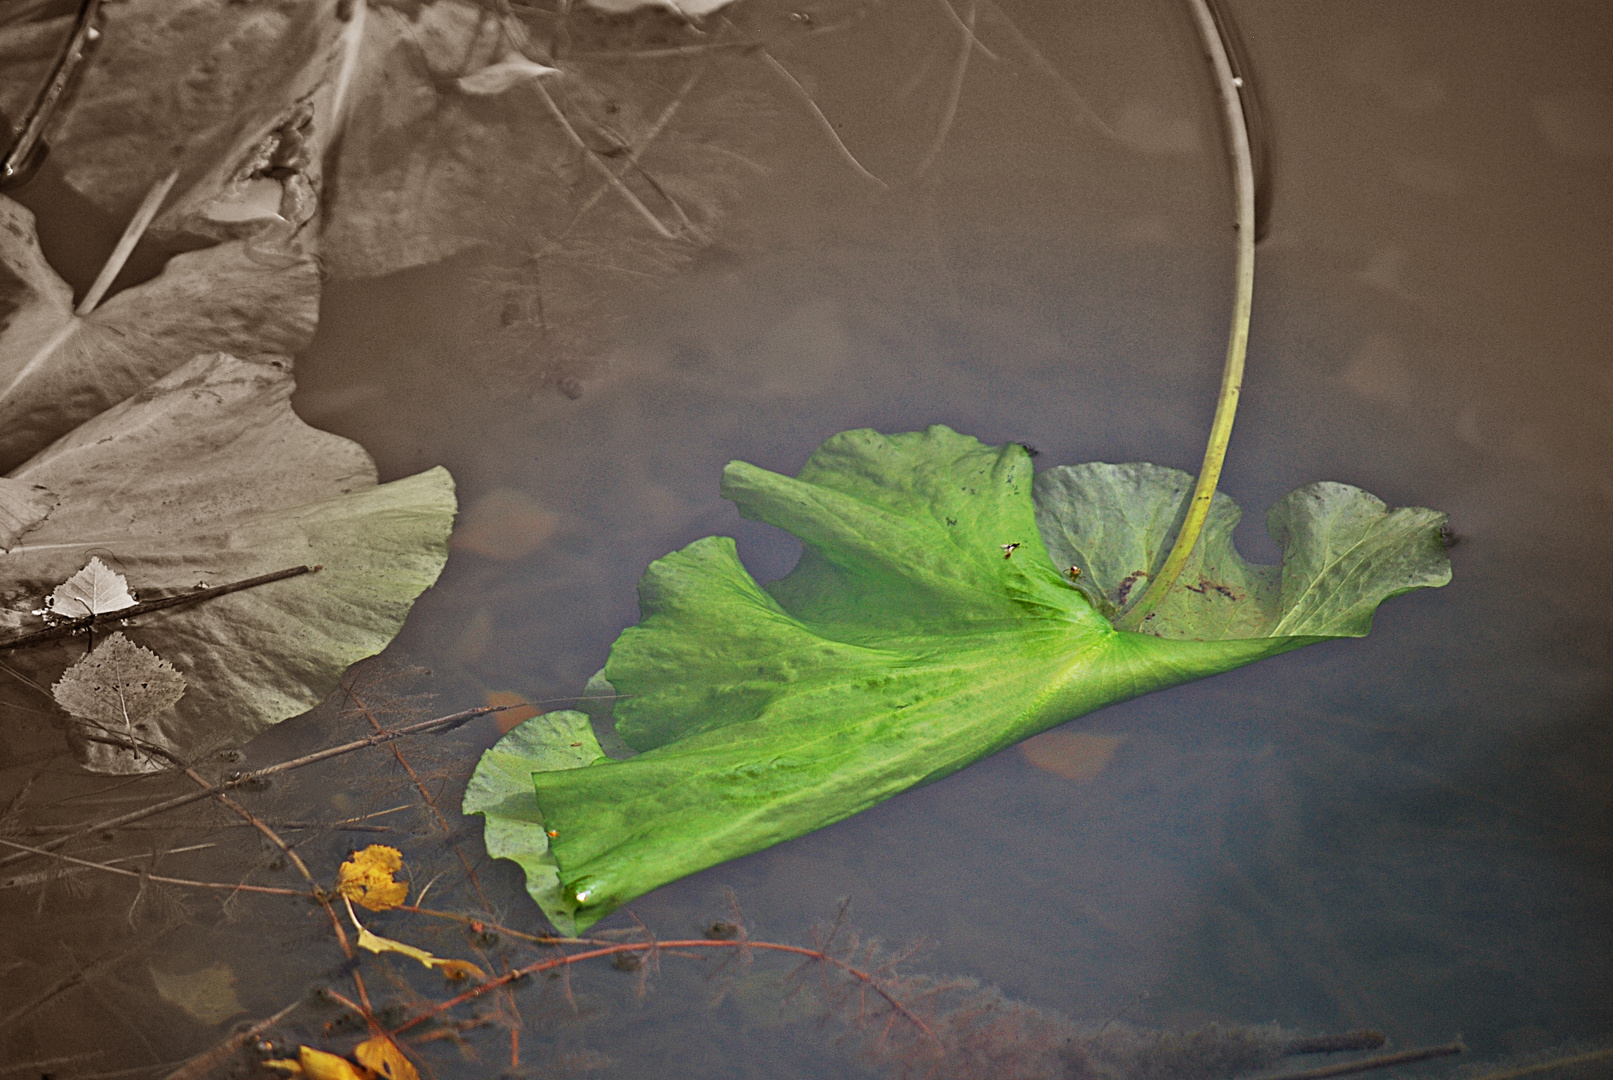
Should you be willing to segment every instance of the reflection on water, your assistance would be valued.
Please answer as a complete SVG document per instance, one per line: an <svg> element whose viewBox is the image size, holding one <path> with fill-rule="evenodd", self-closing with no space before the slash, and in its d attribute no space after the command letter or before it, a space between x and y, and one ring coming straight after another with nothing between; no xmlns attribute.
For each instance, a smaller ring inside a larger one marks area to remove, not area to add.
<svg viewBox="0 0 1613 1080"><path fill-rule="evenodd" d="M1605 10L1593 6L1448 10L1365 3L1334 11L1245 3L1238 13L1274 128L1278 193L1259 263L1249 377L1223 487L1251 511L1239 537L1246 554L1274 558L1255 511L1310 479L1345 480L1389 501L1446 509L1460 538L1451 587L1387 604L1368 640L1335 642L1117 707L829 829L657 891L633 909L656 932L684 934L721 908L719 885L735 888L760 935L791 939L849 895L862 925L888 938L932 937L931 970L965 972L1059 1013L1168 1026L1215 1020L1313 1030L1379 1027L1401 1046L1463 1039L1485 1060L1606 1038L1613 1023L1613 737L1608 726L1611 322L1606 318L1613 141ZM1186 20L1170 4L1086 12L1029 2L1007 9L1068 83L1061 89L982 15L981 38L1004 55L973 60L946 148L925 180L884 192L856 177L806 125L694 265L658 292L623 283L603 300L622 325L573 386L523 380L521 364L555 365L523 314L511 324L478 255L327 290L318 341L299 362L297 407L312 423L362 441L390 478L443 462L455 472L464 510L447 574L419 607L395 652L432 668L441 712L509 691L544 700L573 698L635 613L634 583L648 561L702 535L728 532L761 579L789 570L795 542L737 516L716 494L720 466L732 457L792 473L822 438L851 426L905 431L938 421L986 440L1034 443L1039 463L1146 460L1193 469L1213 402L1231 276L1226 184L1213 113ZM849 1069L760 970L715 1010L696 976L670 962L642 1006L622 980L596 976L529 1041L622 1076L802 1076ZM150 967L172 1028L211 1023L230 993L261 1017L335 970L318 909L171 928ZM859 35L824 37L809 55L815 97L871 171L896 178L926 149L917 122L946 83L928 37L892 64L886 38L920 15L888 12ZM405 774L313 771L276 789L276 814L362 818L408 801ZM330 708L271 733L248 751L259 762L330 742ZM117 948L124 912L83 914L64 899L81 963ZM539 923L508 863L483 868L483 882L511 926ZM403 833L417 883L455 870L449 849ZM435 750L463 762L498 735L489 719ZM351 831L321 842L327 860L383 834ZM149 993L133 967L97 1001ZM142 1034L161 1058L207 1040ZM1071 86L1116 137L1080 121ZM480 825L447 823L474 850ZM905 114L884 96L911 82Z"/></svg>

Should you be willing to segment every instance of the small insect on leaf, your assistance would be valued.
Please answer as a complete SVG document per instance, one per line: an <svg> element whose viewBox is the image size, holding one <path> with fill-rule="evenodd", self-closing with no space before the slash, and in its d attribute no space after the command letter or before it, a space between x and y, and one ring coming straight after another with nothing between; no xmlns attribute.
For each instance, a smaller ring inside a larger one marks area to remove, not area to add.
<svg viewBox="0 0 1613 1080"><path fill-rule="evenodd" d="M342 864L338 873L338 893L372 911L381 911L396 907L407 898L408 883L394 881L391 875L402 866L402 854L397 849L383 845L370 845Z"/></svg>
<svg viewBox="0 0 1613 1080"><path fill-rule="evenodd" d="M1011 558L1015 550L1022 545L1020 542L1012 542L1001 545L1004 555L1005 560Z"/></svg>
<svg viewBox="0 0 1613 1080"><path fill-rule="evenodd" d="M1068 576L1073 580L1079 579L1082 573L1081 568L1078 566L1072 564L1067 571Z"/></svg>
<svg viewBox="0 0 1613 1080"><path fill-rule="evenodd" d="M359 1044L353 1049L354 1058L376 1074L389 1080L419 1080L416 1068L392 1040L384 1036L377 1036Z"/></svg>
<svg viewBox="0 0 1613 1080"><path fill-rule="evenodd" d="M129 590L126 578L107 567L98 557L92 557L86 565L56 588L46 602L46 609L55 616L74 619L115 612L135 605L138 601Z"/></svg>

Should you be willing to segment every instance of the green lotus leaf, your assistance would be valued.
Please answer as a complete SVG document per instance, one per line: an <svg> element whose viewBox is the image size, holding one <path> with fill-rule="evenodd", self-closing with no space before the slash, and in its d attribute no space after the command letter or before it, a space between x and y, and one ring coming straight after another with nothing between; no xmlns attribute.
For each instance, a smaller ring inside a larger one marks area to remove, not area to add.
<svg viewBox="0 0 1613 1080"><path fill-rule="evenodd" d="M528 821L538 829L520 861L542 860L528 885L555 926L573 933L659 885L822 827L1104 705L1227 670L1326 638L1364 634L1377 603L1407 589L1442 584L1450 577L1437 512L1388 509L1370 495L1339 484L1310 485L1281 500L1269 519L1286 556L1281 567L1249 566L1230 544L1238 509L1222 497L1182 583L1140 633L1116 631L1109 618L1162 557L1192 486L1190 476L1149 465L1084 465L1033 476L1030 457L1020 445L991 448L939 425L890 437L862 429L828 439L793 480L737 461L725 469L722 491L746 516L786 528L806 545L796 569L764 589L741 566L732 539L709 536L651 564L639 586L642 621L617 639L603 674L615 694L616 731L639 755L624 761L599 756L592 741L557 765L554 731L582 731L577 722L535 718L488 752L477 772L478 795L465 812L483 812L503 854L512 855L510 821Z"/></svg>

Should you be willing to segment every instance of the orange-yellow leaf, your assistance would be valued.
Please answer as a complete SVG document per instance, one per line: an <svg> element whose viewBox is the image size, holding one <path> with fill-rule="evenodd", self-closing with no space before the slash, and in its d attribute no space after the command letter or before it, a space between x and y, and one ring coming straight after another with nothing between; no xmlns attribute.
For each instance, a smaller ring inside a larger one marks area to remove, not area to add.
<svg viewBox="0 0 1613 1080"><path fill-rule="evenodd" d="M1072 781L1089 781L1101 774L1127 736L1068 730L1060 728L1033 737L1020 744L1020 750L1031 765Z"/></svg>
<svg viewBox="0 0 1613 1080"><path fill-rule="evenodd" d="M501 712L496 714L496 720L501 732L506 734L526 720L540 714L541 710L527 703L527 696L509 691L488 691L485 695L486 705L497 707L507 707Z"/></svg>
<svg viewBox="0 0 1613 1080"><path fill-rule="evenodd" d="M353 1052L357 1059L376 1074L389 1080L419 1080L418 1073L414 1066L393 1041L383 1036L378 1036L359 1044Z"/></svg>
<svg viewBox="0 0 1613 1080"><path fill-rule="evenodd" d="M299 1062L302 1075L309 1080L374 1080L374 1074L368 1070L355 1065L345 1058L302 1045L299 1050Z"/></svg>
<svg viewBox="0 0 1613 1080"><path fill-rule="evenodd" d="M381 911L396 907L405 901L408 890L407 883L393 881L392 874L402 866L402 854L397 849L383 845L371 845L341 865L338 876L338 891L349 899L372 911Z"/></svg>
<svg viewBox="0 0 1613 1080"><path fill-rule="evenodd" d="M486 974L476 965L467 961L451 959L439 960L437 965L442 974L451 980L460 981L470 977L481 981L487 978Z"/></svg>
<svg viewBox="0 0 1613 1080"><path fill-rule="evenodd" d="M291 1059L273 1059L260 1062L265 1067L293 1077L301 1077L305 1074L299 1061Z"/></svg>
<svg viewBox="0 0 1613 1080"><path fill-rule="evenodd" d="M389 952L403 955L417 960L428 968L439 968L451 979L462 979L472 974L479 979L486 979L485 974L475 965L466 961L438 958L426 950L375 934L366 928L360 926L357 943L360 947L377 954Z"/></svg>

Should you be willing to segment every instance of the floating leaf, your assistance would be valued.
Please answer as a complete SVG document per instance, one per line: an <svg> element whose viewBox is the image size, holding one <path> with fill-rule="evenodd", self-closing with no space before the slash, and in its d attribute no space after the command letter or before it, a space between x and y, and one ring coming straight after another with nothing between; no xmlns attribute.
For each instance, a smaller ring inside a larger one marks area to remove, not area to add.
<svg viewBox="0 0 1613 1080"><path fill-rule="evenodd" d="M154 967L148 967L158 995L206 1024L218 1024L245 1011L235 992L235 975L227 964L217 963L205 968L186 973L166 973Z"/></svg>
<svg viewBox="0 0 1613 1080"><path fill-rule="evenodd" d="M11 278L0 336L0 470L9 470L68 431L203 353L223 351L242 356L297 353L311 340L318 312L320 273L313 256L294 244L241 239L174 256L156 279L119 292L87 316L74 315L72 291L46 262L38 246L32 213L0 196L0 275Z"/></svg>
<svg viewBox="0 0 1613 1080"><path fill-rule="evenodd" d="M243 136L253 140L272 128L290 105L320 81L345 25L335 17L338 0L303 0L242 8L214 0L128 0L102 6L100 38L50 133L51 159L71 186L117 217L127 215L152 184L176 165L181 167L180 197L197 185L217 187L205 179ZM14 22L0 29L0 102L12 119L22 114L74 19L71 14L44 22Z"/></svg>
<svg viewBox="0 0 1613 1080"><path fill-rule="evenodd" d="M349 899L372 911L388 910L404 903L408 890L407 883L393 881L393 873L402 867L402 854L398 849L383 845L370 845L340 865L338 872L338 891Z"/></svg>
<svg viewBox="0 0 1613 1080"><path fill-rule="evenodd" d="M384 1036L376 1036L357 1045L353 1051L353 1056L362 1064L376 1074L389 1080L418 1080L418 1072L394 1041Z"/></svg>
<svg viewBox="0 0 1613 1080"><path fill-rule="evenodd" d="M61 707L98 730L147 742L166 743L153 722L157 716L177 703L185 693L186 680L165 660L152 651L130 642L121 632L115 632L67 670L51 689L54 698Z"/></svg>
<svg viewBox="0 0 1613 1080"><path fill-rule="evenodd" d="M556 926L568 931L571 926L567 901L562 895L558 866L550 850L550 841L533 789L532 774L536 771L580 768L605 758L586 715L568 709L541 714L513 729L483 754L466 789L462 809L464 814L484 814L484 846L491 857L512 859L525 870L528 890Z"/></svg>
<svg viewBox="0 0 1613 1080"><path fill-rule="evenodd" d="M126 578L110 569L97 557L92 557L87 564L55 589L46 601L47 608L55 615L69 619L116 612L135 605L138 601L129 590Z"/></svg>
<svg viewBox="0 0 1613 1080"><path fill-rule="evenodd" d="M531 79L558 74L560 69L536 63L517 52L506 54L504 58L477 71L456 80L456 84L461 91L475 95L493 95L500 94Z"/></svg>
<svg viewBox="0 0 1613 1080"><path fill-rule="evenodd" d="M793 573L763 590L739 564L732 539L708 537L652 564L639 586L642 621L618 638L604 672L617 691L617 731L640 755L626 761L600 760L580 714L550 714L527 722L486 753L466 794L465 811L485 813L490 853L514 855L528 871L528 889L560 929L584 928L627 901L671 880L829 824L1103 705L1227 670L1332 636L1366 632L1362 611L1401 591L1447 581L1450 569L1439 538L1440 514L1414 510L1415 529L1381 533L1382 521L1353 518L1367 536L1395 535L1392 543L1339 545L1331 511L1351 488L1312 485L1279 504L1286 553L1279 579L1294 582L1293 604L1274 625L1300 633L1196 640L1117 631L1049 554L1035 516L1031 459L1019 445L993 449L938 425L906 436L849 431L823 443L795 480L737 462L726 467L723 488L744 515L787 528L806 548ZM1087 556L1096 567L1112 549L1146 546L1136 521L1104 505L1065 500L1052 517L1074 536L1104 538ZM1214 615L1179 617L1180 628L1244 624L1190 590Z"/></svg>
<svg viewBox="0 0 1613 1080"><path fill-rule="evenodd" d="M322 700L349 665L382 649L399 630L414 600L440 573L455 507L452 481L442 468L377 487L373 462L356 443L308 427L289 408L293 383L286 361L253 363L227 356L202 356L72 432L10 474L60 493L61 505L0 560L0 632L13 634L30 626L29 605L97 553L109 553L145 599L156 599L302 565L323 565L322 571L139 617L139 638L183 672L191 690L175 708L155 717L153 739L185 755L219 744L236 744ZM40 682L53 682L74 657L65 644L11 652L7 664ZM136 771L154 765L93 743L78 749L86 765L102 771ZM7 682L0 694L21 693Z"/></svg>

